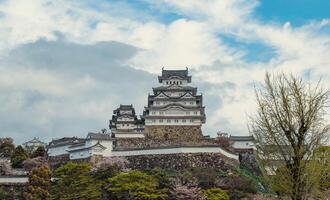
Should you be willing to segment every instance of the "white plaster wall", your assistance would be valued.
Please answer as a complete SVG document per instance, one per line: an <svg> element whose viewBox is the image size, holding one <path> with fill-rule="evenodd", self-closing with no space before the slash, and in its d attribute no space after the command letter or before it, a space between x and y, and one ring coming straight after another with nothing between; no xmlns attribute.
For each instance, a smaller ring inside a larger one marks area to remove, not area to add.
<svg viewBox="0 0 330 200"><path fill-rule="evenodd" d="M67 150L69 146L70 145L66 145L64 146L52 147L48 149L48 156L56 156L66 154L68 154Z"/></svg>
<svg viewBox="0 0 330 200"><path fill-rule="evenodd" d="M160 120L162 119L147 119L145 122L146 125L173 125L184 126L201 125L201 120L199 119L193 119L192 123L190 120L191 119L186 119L186 122L183 122L182 119L178 119L178 122L175 122L175 119L171 119L170 123L169 121L168 123L167 119L163 119L162 123Z"/></svg>
<svg viewBox="0 0 330 200"><path fill-rule="evenodd" d="M254 147L254 143L251 141L234 141L234 144L233 142L232 147L239 149L253 148Z"/></svg>
<svg viewBox="0 0 330 200"><path fill-rule="evenodd" d="M27 176L25 177L18 177L12 176L14 177L5 176L7 177L0 177L0 183L8 183L6 184L11 183L26 183L28 182L28 178Z"/></svg>
<svg viewBox="0 0 330 200"><path fill-rule="evenodd" d="M219 147L178 147L180 148L176 148L156 149L149 149L141 150L121 151L113 151L111 155L112 156L128 156L143 155L162 154L169 154L188 153L220 153L227 157L237 160L238 160L238 155L233 154L226 151Z"/></svg>
<svg viewBox="0 0 330 200"><path fill-rule="evenodd" d="M83 149L83 150L72 152L70 154L70 159L72 160L76 159L80 159L87 158L91 156L91 150L87 149Z"/></svg>
<svg viewBox="0 0 330 200"><path fill-rule="evenodd" d="M144 134L142 133L127 133L123 134L117 133L115 135L116 138L144 138Z"/></svg>
<svg viewBox="0 0 330 200"><path fill-rule="evenodd" d="M113 148L113 141L111 140L102 140L104 141L100 141L100 144L104 146L105 148L106 146L106 149L102 151L102 155L105 156L110 156L112 152Z"/></svg>

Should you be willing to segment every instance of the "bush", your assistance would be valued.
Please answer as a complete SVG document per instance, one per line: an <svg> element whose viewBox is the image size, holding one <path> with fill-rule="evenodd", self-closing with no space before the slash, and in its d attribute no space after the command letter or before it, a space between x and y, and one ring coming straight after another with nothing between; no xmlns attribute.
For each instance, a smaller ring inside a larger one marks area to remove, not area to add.
<svg viewBox="0 0 330 200"><path fill-rule="evenodd" d="M26 192L24 192L24 196L26 200L45 200L50 199L50 196L49 189L51 177L51 173L48 167L46 166L42 166L33 169L29 176L29 183Z"/></svg>
<svg viewBox="0 0 330 200"><path fill-rule="evenodd" d="M45 148L43 146L39 146L32 154L31 156L32 158L39 157L46 157L47 154Z"/></svg>
<svg viewBox="0 0 330 200"><path fill-rule="evenodd" d="M206 200L206 198L205 196L199 187L195 186L181 185L176 185L170 192L170 199L173 200L187 200L189 199L194 200Z"/></svg>
<svg viewBox="0 0 330 200"><path fill-rule="evenodd" d="M209 188L211 189L203 190L204 195L205 195L207 200L229 200L229 196L228 195L225 191L219 188Z"/></svg>
<svg viewBox="0 0 330 200"><path fill-rule="evenodd" d="M101 199L101 183L97 180L94 179L91 175L91 166L86 163L74 163L70 162L62 166L55 170L55 180L51 188L51 195L52 199L87 199L85 200L92 199Z"/></svg>
<svg viewBox="0 0 330 200"><path fill-rule="evenodd" d="M9 161L7 160L0 160L0 175L11 175L12 173L12 168Z"/></svg>
<svg viewBox="0 0 330 200"><path fill-rule="evenodd" d="M103 158L95 163L93 165L93 171L95 172L94 176L101 180L104 180L110 177L112 177L119 173L120 172L129 170L128 169L128 165L129 163L127 159L116 157L106 157L108 158Z"/></svg>
<svg viewBox="0 0 330 200"><path fill-rule="evenodd" d="M230 196L230 199L240 199L244 197L246 197L246 195L250 193L253 194L257 193L257 190L255 186L252 181L246 178L246 177L234 175L229 175L231 176L226 177L224 181L224 189L225 189L229 192Z"/></svg>
<svg viewBox="0 0 330 200"><path fill-rule="evenodd" d="M24 161L23 162L23 167L26 171L30 171L34 168L40 167L43 166L47 166L47 160L43 157L37 157L35 158L27 159Z"/></svg>
<svg viewBox="0 0 330 200"><path fill-rule="evenodd" d="M10 158L15 150L15 145L13 143L13 139L11 138L0 138L0 157Z"/></svg>
<svg viewBox="0 0 330 200"><path fill-rule="evenodd" d="M19 146L16 147L14 152L11 157L11 161L13 169L14 168L22 168L23 164L22 166L23 161L27 159L28 158L28 154L27 153L23 148L23 147L19 145Z"/></svg>
<svg viewBox="0 0 330 200"><path fill-rule="evenodd" d="M106 186L106 190L108 193L109 199L121 200L134 199L138 200L143 199L149 200L154 199L156 200L167 199L166 191L159 188L159 184L156 179L152 176L145 173L137 170L126 172L122 172L118 174L114 177L107 179L108 185Z"/></svg>
<svg viewBox="0 0 330 200"><path fill-rule="evenodd" d="M192 176L196 178L197 180L198 186L202 188L202 189L206 189L215 187L216 185L217 180L219 179L218 173L219 172L215 169L196 168L195 168L191 170Z"/></svg>

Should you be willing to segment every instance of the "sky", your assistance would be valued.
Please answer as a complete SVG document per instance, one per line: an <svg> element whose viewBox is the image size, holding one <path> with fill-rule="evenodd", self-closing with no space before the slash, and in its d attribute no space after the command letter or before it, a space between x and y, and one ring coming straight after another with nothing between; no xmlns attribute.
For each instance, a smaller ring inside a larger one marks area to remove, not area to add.
<svg viewBox="0 0 330 200"><path fill-rule="evenodd" d="M193 85L198 87L198 91L203 94L207 120L203 127L204 135L215 136L218 131L226 132L233 135L248 135L247 117L256 111L254 87L263 81L265 72L276 73L291 73L313 83L322 78L322 84L328 88L330 83L330 1L322 0L183 0L84 0L0 0L0 137L12 137L17 144L36 137L48 143L53 138L68 136L86 137L87 133L107 128L113 111L121 104L132 104L140 115L147 104L147 95L158 85L157 78L162 69L185 69L187 66L192 77ZM325 119L330 119L328 114Z"/></svg>

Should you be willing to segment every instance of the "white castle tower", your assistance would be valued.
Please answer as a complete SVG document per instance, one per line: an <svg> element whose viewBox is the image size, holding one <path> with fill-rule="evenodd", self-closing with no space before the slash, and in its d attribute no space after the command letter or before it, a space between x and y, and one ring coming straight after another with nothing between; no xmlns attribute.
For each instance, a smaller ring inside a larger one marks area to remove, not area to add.
<svg viewBox="0 0 330 200"><path fill-rule="evenodd" d="M158 126L162 125L171 126L201 126L205 121L205 107L203 106L202 95L197 95L197 88L190 86L191 80L191 76L188 75L188 69L182 70L166 70L162 69L162 74L158 78L160 86L153 88L153 94L148 96L148 105L145 109L143 113L143 117L146 126Z"/></svg>
<svg viewBox="0 0 330 200"><path fill-rule="evenodd" d="M142 120L138 118L135 112L133 105L120 105L117 109L113 111L112 120L111 118L109 127L114 137L119 138L119 137L128 138L143 137L144 124Z"/></svg>

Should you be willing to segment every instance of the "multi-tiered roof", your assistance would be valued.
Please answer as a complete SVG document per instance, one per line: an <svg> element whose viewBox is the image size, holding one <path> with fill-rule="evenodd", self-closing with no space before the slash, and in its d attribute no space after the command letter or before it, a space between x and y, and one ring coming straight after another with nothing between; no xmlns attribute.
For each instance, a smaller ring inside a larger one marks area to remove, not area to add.
<svg viewBox="0 0 330 200"><path fill-rule="evenodd" d="M200 125L205 122L205 109L203 105L202 96L197 94L197 88L190 86L191 81L191 77L188 73L188 69L182 70L166 70L162 69L162 75L158 77L159 82L161 85L157 87L153 88L153 94L148 96L148 105L145 109L143 115L146 125Z"/></svg>

